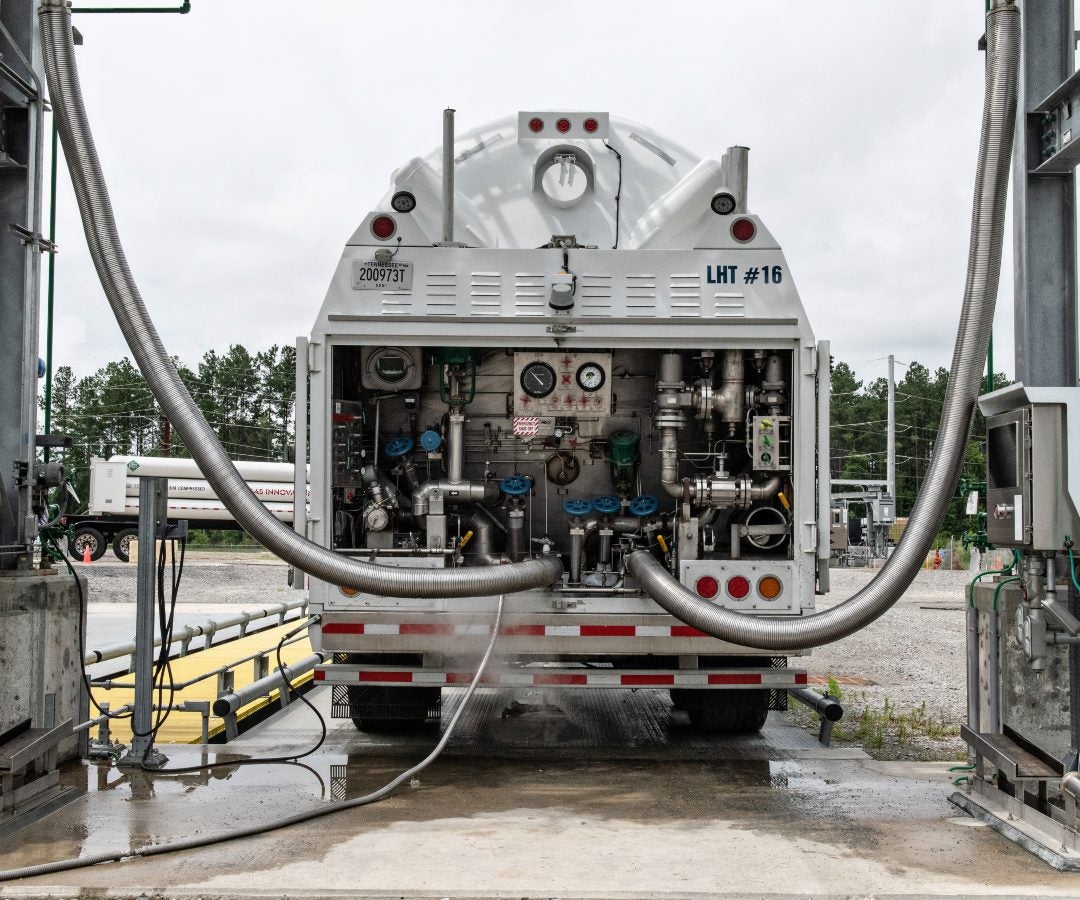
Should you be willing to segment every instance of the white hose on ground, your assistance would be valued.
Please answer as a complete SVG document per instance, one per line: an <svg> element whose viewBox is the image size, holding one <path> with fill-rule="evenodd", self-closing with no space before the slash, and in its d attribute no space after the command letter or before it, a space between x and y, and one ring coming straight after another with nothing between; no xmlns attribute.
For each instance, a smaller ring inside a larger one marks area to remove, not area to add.
<svg viewBox="0 0 1080 900"><path fill-rule="evenodd" d="M395 790L428 767L441 755L472 698L490 661L500 630L505 597L500 596L489 642L477 669L459 705L435 747L425 758L376 791L354 799L316 808L263 824L212 835L152 845L136 849L100 853L8 870L0 870L0 883L84 868L108 862L115 862L201 848L257 835L303 823L335 813L364 806L386 798Z"/></svg>

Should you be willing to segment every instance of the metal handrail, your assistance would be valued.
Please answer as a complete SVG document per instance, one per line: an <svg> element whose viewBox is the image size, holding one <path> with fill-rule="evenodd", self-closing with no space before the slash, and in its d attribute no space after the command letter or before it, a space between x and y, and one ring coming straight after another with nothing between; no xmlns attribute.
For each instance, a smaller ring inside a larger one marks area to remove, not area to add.
<svg viewBox="0 0 1080 900"><path fill-rule="evenodd" d="M266 657L270 651L270 647L209 670L183 682L169 682L170 690L183 690L199 682L231 670L247 662ZM92 685L106 690L117 689L125 689L130 690L134 688L134 683L109 679L92 681ZM283 648L308 639L306 635L301 635L282 644Z"/></svg>
<svg viewBox="0 0 1080 900"><path fill-rule="evenodd" d="M285 615L292 610L300 610L301 615L287 621L298 621L306 612L307 600L295 600L237 614L221 620L210 620L198 625L190 625L174 631L170 645L179 643L181 647L180 657L188 654L188 646L192 639L200 636L205 638L203 649L209 649L213 644L213 638L219 631L238 626L240 631L237 637L247 637L247 626L252 622L275 616L279 618L279 626L286 623ZM98 650L87 651L84 657L84 665L90 665L134 654L136 648L134 641L108 645ZM161 646L161 640L158 636L153 643L155 647Z"/></svg>
<svg viewBox="0 0 1080 900"><path fill-rule="evenodd" d="M283 686L282 673L291 682L305 675L324 658L324 654L315 654L269 674L264 674L269 667L269 655L279 645L275 644L202 673L184 682L175 682L170 685L171 690L182 690L207 679L217 677L219 681L217 702L239 696L248 697L221 717L224 721L227 738L231 740L238 734L236 713L242 706ZM207 635L207 649L215 632L238 625L245 629L248 622L274 615L279 615L280 625L301 620L303 615L285 621L285 613L293 609L306 610L307 601L300 600L246 613L218 622L211 621L202 626L193 626L190 630ZM91 755L109 755L117 745L112 744L109 725L110 719L131 709L131 704L121 707L110 715L109 704L103 700L100 705L102 714L74 726L74 732L85 731L98 725L100 732L91 749ZM179 712L199 712L202 717L202 741L207 743L212 701L202 700L164 705L152 705L152 711L168 709ZM256 680L238 691L233 690L232 671L245 663L255 661ZM91 682L96 688L132 690L135 684L109 679ZM114 645L123 649L113 657L105 655L109 648L87 654L87 659L99 662L98 653L103 654L102 659L128 655L127 645ZM280 645L285 647L307 640L307 635L300 634ZM282 706L288 703L287 692L282 693ZM251 637L271 628L256 630ZM179 642L182 636L178 635L171 643ZM154 645L161 646L158 639Z"/></svg>

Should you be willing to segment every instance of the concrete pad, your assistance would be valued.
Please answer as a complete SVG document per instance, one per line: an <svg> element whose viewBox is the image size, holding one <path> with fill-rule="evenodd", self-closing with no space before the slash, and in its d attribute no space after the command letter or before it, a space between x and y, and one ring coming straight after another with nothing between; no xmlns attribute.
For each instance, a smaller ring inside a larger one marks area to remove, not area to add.
<svg viewBox="0 0 1080 900"><path fill-rule="evenodd" d="M383 802L241 841L0 885L0 897L52 896L301 897L432 897L963 896L1063 897L1080 895L1080 874L1058 873L984 827L969 827L947 800L953 789L946 763L881 763L808 745L807 734L773 713L763 735L742 741L694 736L660 692L560 692L520 701L537 708L518 718L493 717L506 698L499 692L484 694L450 748L415 784ZM230 830L368 793L420 759L438 740L438 725L402 738L367 739L346 722L333 722L325 745L299 765L247 766L188 775L153 775L88 765L71 769L67 778L86 789L86 796L0 848L2 869ZM312 713L295 703L285 715L254 730L231 748L252 756L282 751L318 736ZM171 766L197 761L199 748L168 747ZM636 746L625 745L627 732L639 735ZM320 706L328 705L327 691L317 691ZM581 726L586 712L595 726Z"/></svg>

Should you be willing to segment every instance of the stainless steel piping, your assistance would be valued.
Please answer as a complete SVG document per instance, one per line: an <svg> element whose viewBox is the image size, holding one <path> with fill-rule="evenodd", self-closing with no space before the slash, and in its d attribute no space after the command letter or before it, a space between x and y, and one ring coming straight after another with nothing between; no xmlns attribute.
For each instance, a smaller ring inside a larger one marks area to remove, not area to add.
<svg viewBox="0 0 1080 900"><path fill-rule="evenodd" d="M443 242L447 244L453 243L454 239L455 160L454 156L455 138L455 110L447 107L444 111L443 120L443 176L442 180L443 190Z"/></svg>
<svg viewBox="0 0 1080 900"><path fill-rule="evenodd" d="M199 468L240 525L276 555L315 578L372 593L404 597L458 597L502 594L549 586L561 577L562 565L555 555L508 565L447 570L430 570L382 566L340 556L306 539L272 517L246 485L180 379L141 298L124 253L84 105L75 62L70 13L64 0L43 0L38 13L49 90L88 245L103 288L138 367L167 416L188 447Z"/></svg>
<svg viewBox="0 0 1080 900"><path fill-rule="evenodd" d="M1016 108L1020 15L1013 0L996 0L987 16L986 84L964 299L942 415L932 461L901 541L874 580L852 598L828 610L798 618L755 617L713 606L682 586L646 551L637 551L628 558L629 571L660 606L682 621L710 635L755 649L794 650L837 641L863 628L888 610L911 584L940 526L958 480L981 379L998 288L1008 176Z"/></svg>

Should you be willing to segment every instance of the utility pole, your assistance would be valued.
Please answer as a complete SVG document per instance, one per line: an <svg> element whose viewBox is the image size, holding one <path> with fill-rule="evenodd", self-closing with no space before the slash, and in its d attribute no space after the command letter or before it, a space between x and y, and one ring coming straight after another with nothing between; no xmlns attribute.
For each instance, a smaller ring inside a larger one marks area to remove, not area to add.
<svg viewBox="0 0 1080 900"><path fill-rule="evenodd" d="M887 429L887 459L886 470L887 492L895 507L896 499L895 470L895 435L896 424L895 417L895 358L891 353L888 357ZM897 509L895 514L899 514Z"/></svg>

